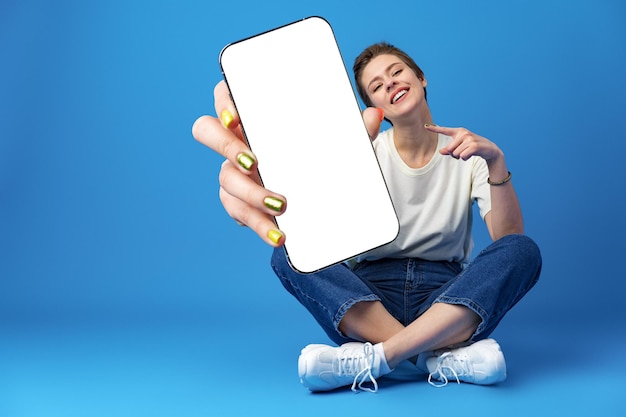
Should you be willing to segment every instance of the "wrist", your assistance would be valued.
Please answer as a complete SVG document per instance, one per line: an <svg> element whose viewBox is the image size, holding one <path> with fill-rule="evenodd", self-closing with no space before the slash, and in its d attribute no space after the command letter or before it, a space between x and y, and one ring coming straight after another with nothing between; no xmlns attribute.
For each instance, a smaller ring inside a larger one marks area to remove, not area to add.
<svg viewBox="0 0 626 417"><path fill-rule="evenodd" d="M500 155L492 159L486 161L489 173L489 177L496 180L505 178L508 174L508 169L504 157L504 156L501 152Z"/></svg>
<svg viewBox="0 0 626 417"><path fill-rule="evenodd" d="M491 177L488 177L487 182L489 185L494 186L498 186L503 185L511 181L512 177L512 175L510 171L508 171L507 175L504 179L498 180L494 180L493 181Z"/></svg>

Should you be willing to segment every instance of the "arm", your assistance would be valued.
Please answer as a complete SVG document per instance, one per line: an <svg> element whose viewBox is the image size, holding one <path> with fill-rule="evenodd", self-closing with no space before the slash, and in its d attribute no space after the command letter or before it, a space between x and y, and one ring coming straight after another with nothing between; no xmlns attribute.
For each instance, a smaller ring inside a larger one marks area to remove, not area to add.
<svg viewBox="0 0 626 417"><path fill-rule="evenodd" d="M523 219L520 205L515 191L511 181L498 185L490 185L492 210L485 215L485 221L491 237L494 241L508 234L523 234L524 230ZM495 159L486 161L489 169L489 177L493 182L498 182L507 178L509 172L506 166L503 153L500 152L501 156Z"/></svg>
<svg viewBox="0 0 626 417"><path fill-rule="evenodd" d="M450 136L454 138L448 146L440 150L440 154L466 160L473 156L479 156L486 160L489 172L490 181L497 182L504 180L508 175L508 171L503 153L496 144L481 136L475 134L463 128L451 128L429 125L425 129ZM485 215L485 221L490 235L493 240L497 240L508 234L520 234L524 232L523 220L520 206L512 183L509 181L500 185L491 185L491 211Z"/></svg>

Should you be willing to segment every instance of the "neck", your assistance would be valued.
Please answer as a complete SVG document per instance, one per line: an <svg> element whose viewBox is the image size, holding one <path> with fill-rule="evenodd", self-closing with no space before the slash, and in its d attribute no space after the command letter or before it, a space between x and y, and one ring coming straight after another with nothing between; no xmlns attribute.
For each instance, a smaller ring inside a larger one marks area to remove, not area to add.
<svg viewBox="0 0 626 417"><path fill-rule="evenodd" d="M413 115L404 119L394 121L393 125L394 129L394 143L398 152L406 164L413 168L420 168L426 165L431 159L436 151L438 140L438 134L425 129L424 124L429 123L433 124L431 113L426 105L424 110L417 115Z"/></svg>

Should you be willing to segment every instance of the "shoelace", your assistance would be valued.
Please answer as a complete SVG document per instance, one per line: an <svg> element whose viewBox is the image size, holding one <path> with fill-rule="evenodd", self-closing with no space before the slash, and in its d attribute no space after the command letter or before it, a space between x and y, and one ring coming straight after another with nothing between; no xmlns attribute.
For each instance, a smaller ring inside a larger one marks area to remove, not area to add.
<svg viewBox="0 0 626 417"><path fill-rule="evenodd" d="M467 363L464 360L454 356L451 352L444 352L437 360L437 367L433 372L429 374L428 381L429 384L437 388L446 386L448 383L448 378L444 372L444 369L449 371L450 374L454 376L454 377L459 385L460 383L459 375L455 369L455 368L461 370L461 375L468 375L469 371ZM439 375L436 377L444 382L441 384L437 384L432 381L433 375Z"/></svg>
<svg viewBox="0 0 626 417"><path fill-rule="evenodd" d="M368 342L363 345L363 355L356 355L353 351L339 359L340 374L349 375L356 374L351 388L353 392L358 392L360 390L371 392L376 392L378 388L378 385L372 373L372 368L374 361L375 353L372 344ZM374 389L362 385L368 382L372 382Z"/></svg>

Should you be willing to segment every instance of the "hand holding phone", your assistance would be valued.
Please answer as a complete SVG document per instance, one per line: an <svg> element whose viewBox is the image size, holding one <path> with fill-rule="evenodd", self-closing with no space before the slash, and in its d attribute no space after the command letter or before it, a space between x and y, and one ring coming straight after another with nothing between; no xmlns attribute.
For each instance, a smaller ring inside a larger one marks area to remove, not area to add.
<svg viewBox="0 0 626 417"><path fill-rule="evenodd" d="M291 266L302 273L312 272L352 257L392 241L398 233L398 221L372 147L348 76L330 25L321 18L313 17L228 45L220 54L220 63L249 145L258 158L260 176L264 186L286 196L289 202L288 210L275 221L287 235L286 250Z"/></svg>

